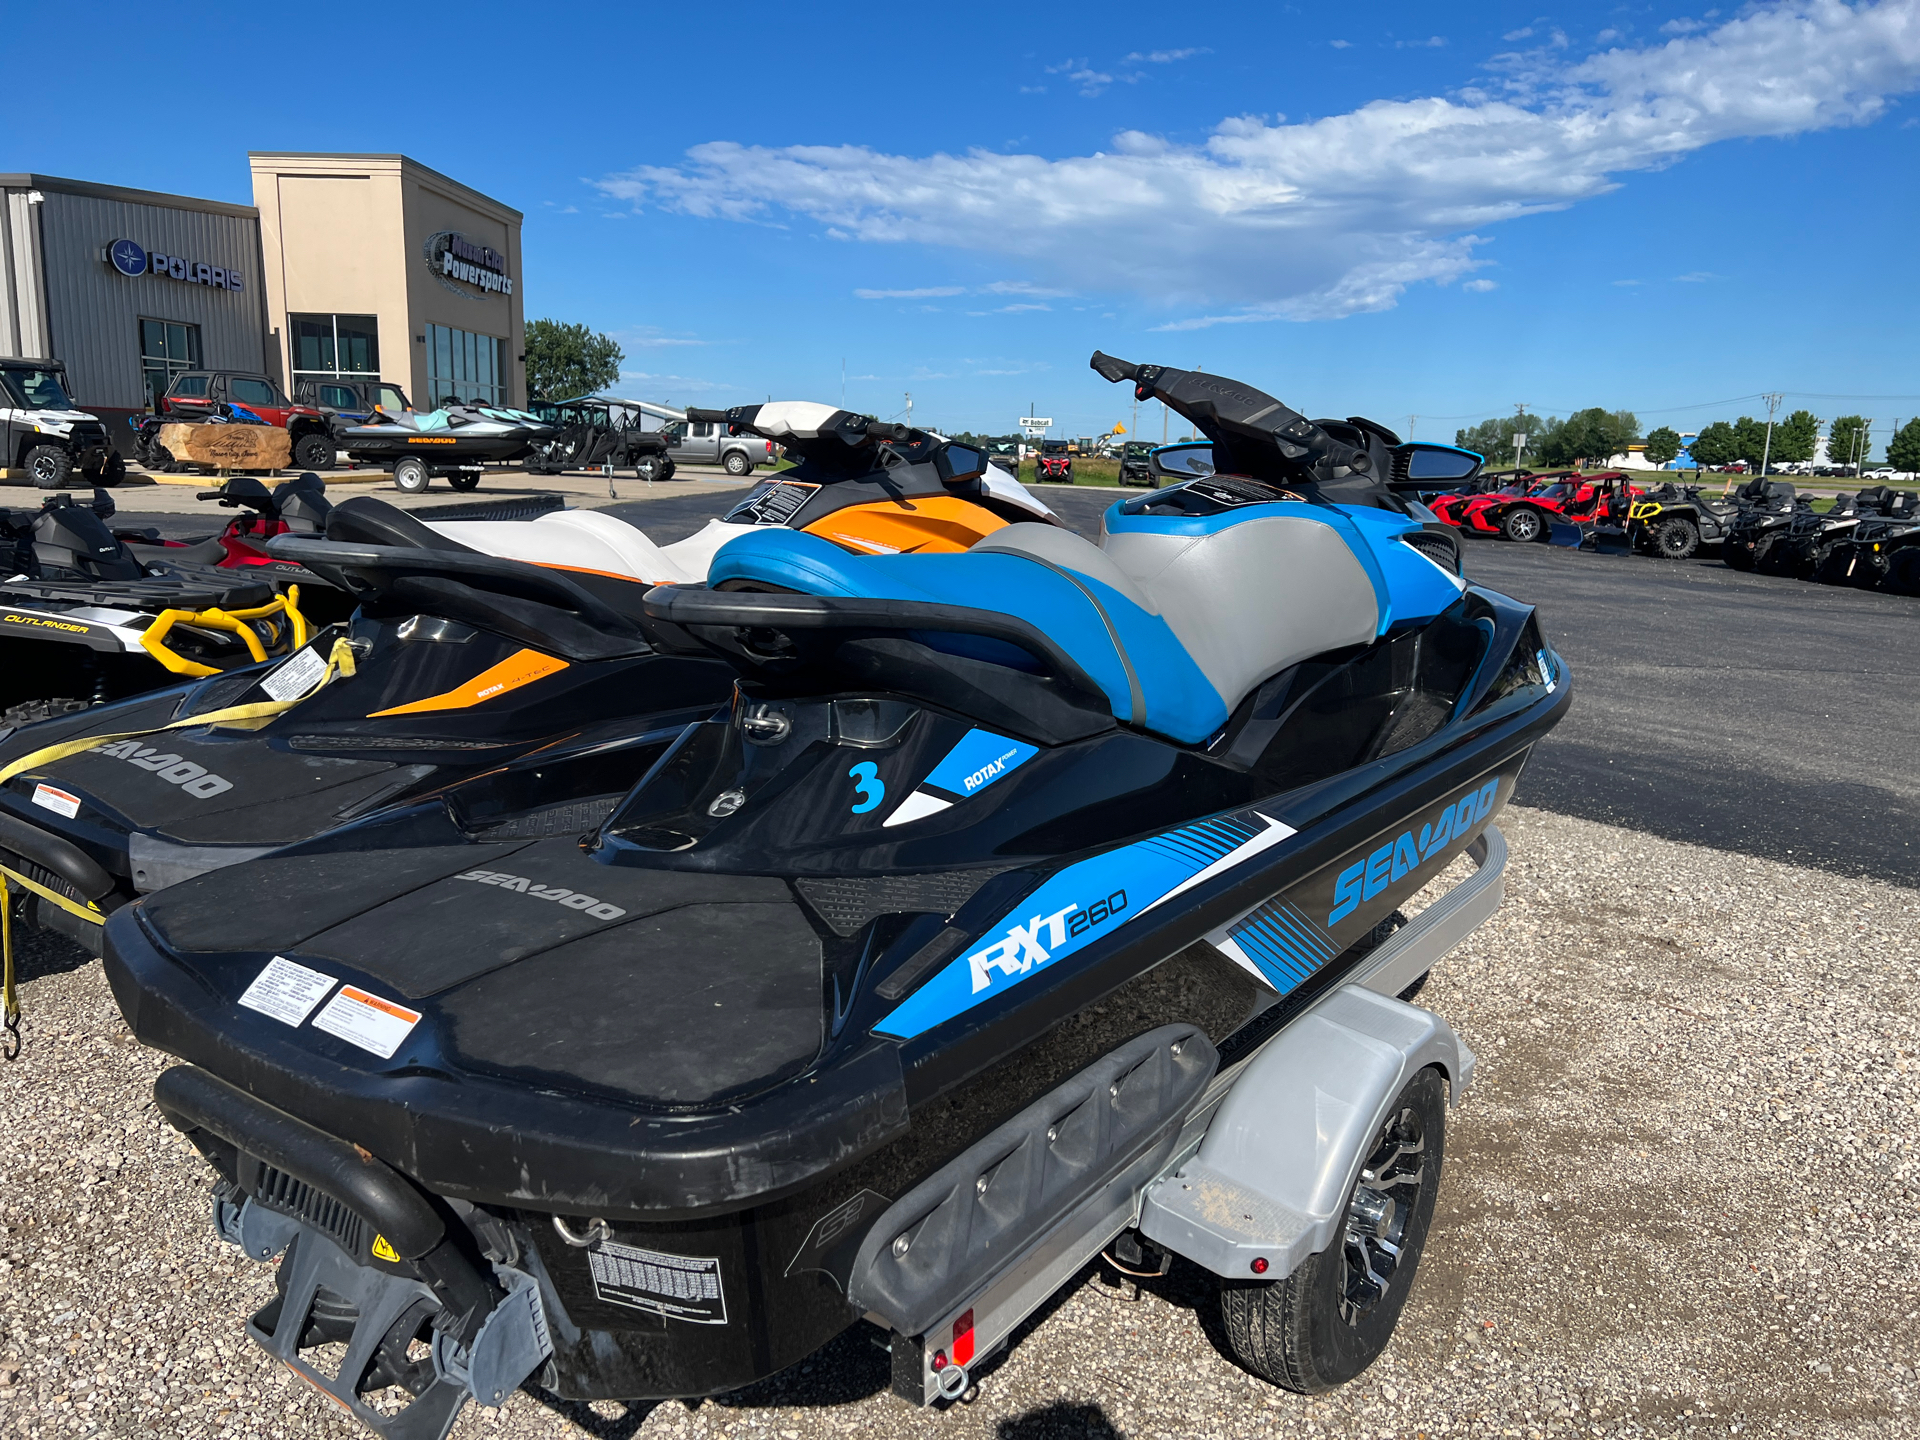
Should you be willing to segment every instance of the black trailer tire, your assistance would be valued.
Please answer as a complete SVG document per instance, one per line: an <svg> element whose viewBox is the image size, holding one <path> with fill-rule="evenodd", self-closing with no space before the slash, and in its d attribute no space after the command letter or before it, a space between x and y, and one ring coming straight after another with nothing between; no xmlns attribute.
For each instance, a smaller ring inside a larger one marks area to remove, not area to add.
<svg viewBox="0 0 1920 1440"><path fill-rule="evenodd" d="M67 484L73 468L72 456L65 448L55 445L38 445L29 449L25 456L25 467L32 481L39 489L56 490Z"/></svg>
<svg viewBox="0 0 1920 1440"><path fill-rule="evenodd" d="M448 483L453 490L461 492L470 492L477 489L482 477L480 472L459 472L448 476Z"/></svg>
<svg viewBox="0 0 1920 1440"><path fill-rule="evenodd" d="M1502 538L1518 543L1530 543L1540 540L1547 531L1547 527L1540 513L1531 507L1523 506L1511 511L1502 519L1500 529Z"/></svg>
<svg viewBox="0 0 1920 1440"><path fill-rule="evenodd" d="M111 452L101 468L98 483L104 486L111 487L123 482L126 475L126 459L117 451Z"/></svg>
<svg viewBox="0 0 1920 1440"><path fill-rule="evenodd" d="M1278 1282L1230 1281L1221 1290L1221 1317L1232 1357L1250 1372L1284 1388L1307 1394L1325 1392L1360 1375L1385 1348L1410 1292L1433 1213L1444 1152L1446 1084L1439 1070L1429 1067L1410 1079L1387 1110L1388 1119L1362 1164L1362 1178L1347 1195L1346 1222L1336 1242ZM1360 1221L1354 1198L1362 1187L1381 1195L1364 1184L1368 1175L1393 1182L1382 1188L1398 1199L1384 1227L1399 1236L1397 1261L1378 1246L1384 1236ZM1381 1265L1389 1265L1383 1290L1371 1282Z"/></svg>
<svg viewBox="0 0 1920 1440"><path fill-rule="evenodd" d="M21 703L8 708L0 716L0 725L15 727L84 711L91 708L88 701L75 698L50 698Z"/></svg>
<svg viewBox="0 0 1920 1440"><path fill-rule="evenodd" d="M393 469L393 482L397 490L409 494L419 494L428 491L431 479L430 472L425 462L415 456L404 456L396 462Z"/></svg>
<svg viewBox="0 0 1920 1440"><path fill-rule="evenodd" d="M738 477L743 477L752 473L754 467L750 459L744 452L737 450L730 450L722 458L722 467L727 474Z"/></svg>
<svg viewBox="0 0 1920 1440"><path fill-rule="evenodd" d="M1689 517L1673 516L1662 520L1654 527L1649 538L1651 551L1663 559L1682 560L1692 557L1698 550L1701 538L1697 525Z"/></svg>
<svg viewBox="0 0 1920 1440"><path fill-rule="evenodd" d="M311 471L329 470L334 467L337 457L336 449L330 437L318 432L311 432L300 437L293 445L293 458L298 469Z"/></svg>

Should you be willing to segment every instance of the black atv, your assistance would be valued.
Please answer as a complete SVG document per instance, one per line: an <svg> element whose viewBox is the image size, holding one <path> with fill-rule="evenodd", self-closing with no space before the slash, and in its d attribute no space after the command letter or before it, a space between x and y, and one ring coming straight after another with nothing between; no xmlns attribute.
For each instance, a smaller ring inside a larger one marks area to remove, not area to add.
<svg viewBox="0 0 1920 1440"><path fill-rule="evenodd" d="M558 402L533 402L532 412L558 430L551 440L538 444L523 463L534 474L557 475L565 471L595 469L605 466L632 469L636 478L650 482L671 479L675 469L665 433L645 427L645 413L636 405L623 401L579 400Z"/></svg>
<svg viewBox="0 0 1920 1440"><path fill-rule="evenodd" d="M1875 501L1875 514L1863 516L1852 528L1837 536L1817 563L1811 577L1818 583L1868 589L1882 588L1898 593L1920 595L1920 492L1871 487L1860 496Z"/></svg>
<svg viewBox="0 0 1920 1440"><path fill-rule="evenodd" d="M1119 451L1119 467L1118 482L1121 487L1136 486L1158 489L1158 481L1150 463L1150 457L1155 447L1151 442L1129 441L1122 444Z"/></svg>
<svg viewBox="0 0 1920 1440"><path fill-rule="evenodd" d="M1781 482L1766 482L1767 490L1763 499L1750 505L1735 516L1721 547L1721 558L1729 567L1752 572L1756 567L1756 556L1788 528L1796 514L1811 511L1813 496L1797 494L1794 486Z"/></svg>
<svg viewBox="0 0 1920 1440"><path fill-rule="evenodd" d="M1763 508L1793 496L1793 486L1756 477L1725 496L1706 496L1703 485L1677 485L1670 481L1632 502L1625 518L1625 541L1635 552L1673 560L1688 559L1705 547L1723 545L1741 516L1757 507Z"/></svg>

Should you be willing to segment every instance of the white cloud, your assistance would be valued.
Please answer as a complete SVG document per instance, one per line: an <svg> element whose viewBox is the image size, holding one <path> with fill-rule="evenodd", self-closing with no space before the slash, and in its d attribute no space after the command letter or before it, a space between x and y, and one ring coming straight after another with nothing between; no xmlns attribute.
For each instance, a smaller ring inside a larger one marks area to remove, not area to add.
<svg viewBox="0 0 1920 1440"><path fill-rule="evenodd" d="M1534 33L1533 27L1528 26L1505 33L1502 38L1508 42L1514 42L1531 37Z"/></svg>
<svg viewBox="0 0 1920 1440"><path fill-rule="evenodd" d="M1343 39L1336 39L1329 42L1331 47L1337 49L1351 48L1353 42Z"/></svg>
<svg viewBox="0 0 1920 1440"><path fill-rule="evenodd" d="M1476 278L1465 282L1462 286L1463 291L1478 293L1489 292L1498 288L1497 282L1483 278Z"/></svg>
<svg viewBox="0 0 1920 1440"><path fill-rule="evenodd" d="M1683 283L1703 283L1726 278L1711 271L1693 271L1674 277L1676 281Z"/></svg>
<svg viewBox="0 0 1920 1440"><path fill-rule="evenodd" d="M1133 52L1124 57L1124 62L1163 64L1178 62L1199 55L1212 54L1211 49L1206 47L1193 47L1171 50L1156 50L1148 52Z"/></svg>
<svg viewBox="0 0 1920 1440"><path fill-rule="evenodd" d="M868 300L895 299L913 299L951 297L966 293L964 286L936 286L904 289L875 289L859 288L854 291L855 297Z"/></svg>
<svg viewBox="0 0 1920 1440"><path fill-rule="evenodd" d="M1001 295L1021 295L1043 298L1058 298L1073 294L1070 290L1043 287L1026 281L996 281L980 288L981 293Z"/></svg>
<svg viewBox="0 0 1920 1440"><path fill-rule="evenodd" d="M1920 86L1920 0L1847 5L1840 0L1787 0L1651 47L1609 50L1567 65L1538 50L1491 92L1371 102L1351 112L1297 124L1249 115L1224 120L1198 145L1132 131L1117 134L1109 150L1058 159L986 151L909 157L855 145L767 147L715 142L695 147L679 167L644 166L597 182L607 196L698 217L766 224L794 216L866 243L935 246L1013 258L1039 282L1125 293L1207 310L1174 326L1330 317L1391 307L1409 284L1456 281L1472 272L1489 226L1545 210L1561 209L1616 187L1624 174L1666 166L1721 140L1787 136L1879 119L1892 97Z"/></svg>
<svg viewBox="0 0 1920 1440"><path fill-rule="evenodd" d="M1441 48L1447 45L1447 38L1435 35L1423 40L1396 41L1396 48Z"/></svg>

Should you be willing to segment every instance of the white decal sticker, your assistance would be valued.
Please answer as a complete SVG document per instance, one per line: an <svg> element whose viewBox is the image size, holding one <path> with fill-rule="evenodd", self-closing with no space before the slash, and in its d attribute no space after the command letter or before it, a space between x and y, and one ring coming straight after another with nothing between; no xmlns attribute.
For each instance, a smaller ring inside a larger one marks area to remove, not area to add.
<svg viewBox="0 0 1920 1440"><path fill-rule="evenodd" d="M421 1018L421 1014L349 985L344 987L313 1019L314 1027L339 1037L384 1059L390 1059Z"/></svg>
<svg viewBox="0 0 1920 1440"><path fill-rule="evenodd" d="M326 663L315 647L309 646L287 660L260 681L261 687L273 701L286 701L307 693L326 671Z"/></svg>
<svg viewBox="0 0 1920 1440"><path fill-rule="evenodd" d="M34 804L50 810L66 818L76 818L81 801L78 797L48 784L39 783L32 798Z"/></svg>
<svg viewBox="0 0 1920 1440"><path fill-rule="evenodd" d="M275 955L239 999L239 1003L291 1026L299 1026L335 983L335 978Z"/></svg>
<svg viewBox="0 0 1920 1440"><path fill-rule="evenodd" d="M656 1313L666 1318L704 1324L727 1324L718 1258L674 1256L604 1241L589 1251L588 1258L596 1296L604 1301Z"/></svg>

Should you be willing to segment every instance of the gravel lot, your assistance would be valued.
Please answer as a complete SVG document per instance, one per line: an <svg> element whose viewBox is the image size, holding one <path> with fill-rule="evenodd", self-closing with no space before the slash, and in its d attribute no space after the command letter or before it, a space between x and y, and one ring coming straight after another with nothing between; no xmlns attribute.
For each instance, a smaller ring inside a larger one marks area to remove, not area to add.
<svg viewBox="0 0 1920 1440"><path fill-rule="evenodd" d="M1422 1000L1452 1020L1483 1060L1474 1091L1453 1118L1447 1179L1414 1296L1386 1357L1355 1384L1311 1401L1252 1382L1215 1348L1202 1278L1181 1269L1137 1299L1091 1271L986 1374L973 1403L917 1416L887 1396L885 1357L857 1333L756 1390L694 1405L576 1407L522 1391L502 1412L467 1410L458 1437L934 1435L953 1437L1660 1434L1905 1434L1920 1396L1920 1178L1914 1155L1920 891L1702 849L1539 811L1511 810L1504 825L1514 848L1506 909L1435 977ZM27 1054L0 1074L0 1165L7 1191L0 1248L0 1435L345 1436L362 1433L242 1339L241 1321L270 1295L270 1273L211 1237L203 1166L149 1104L161 1058L131 1043L95 963L50 942L29 951Z"/></svg>

